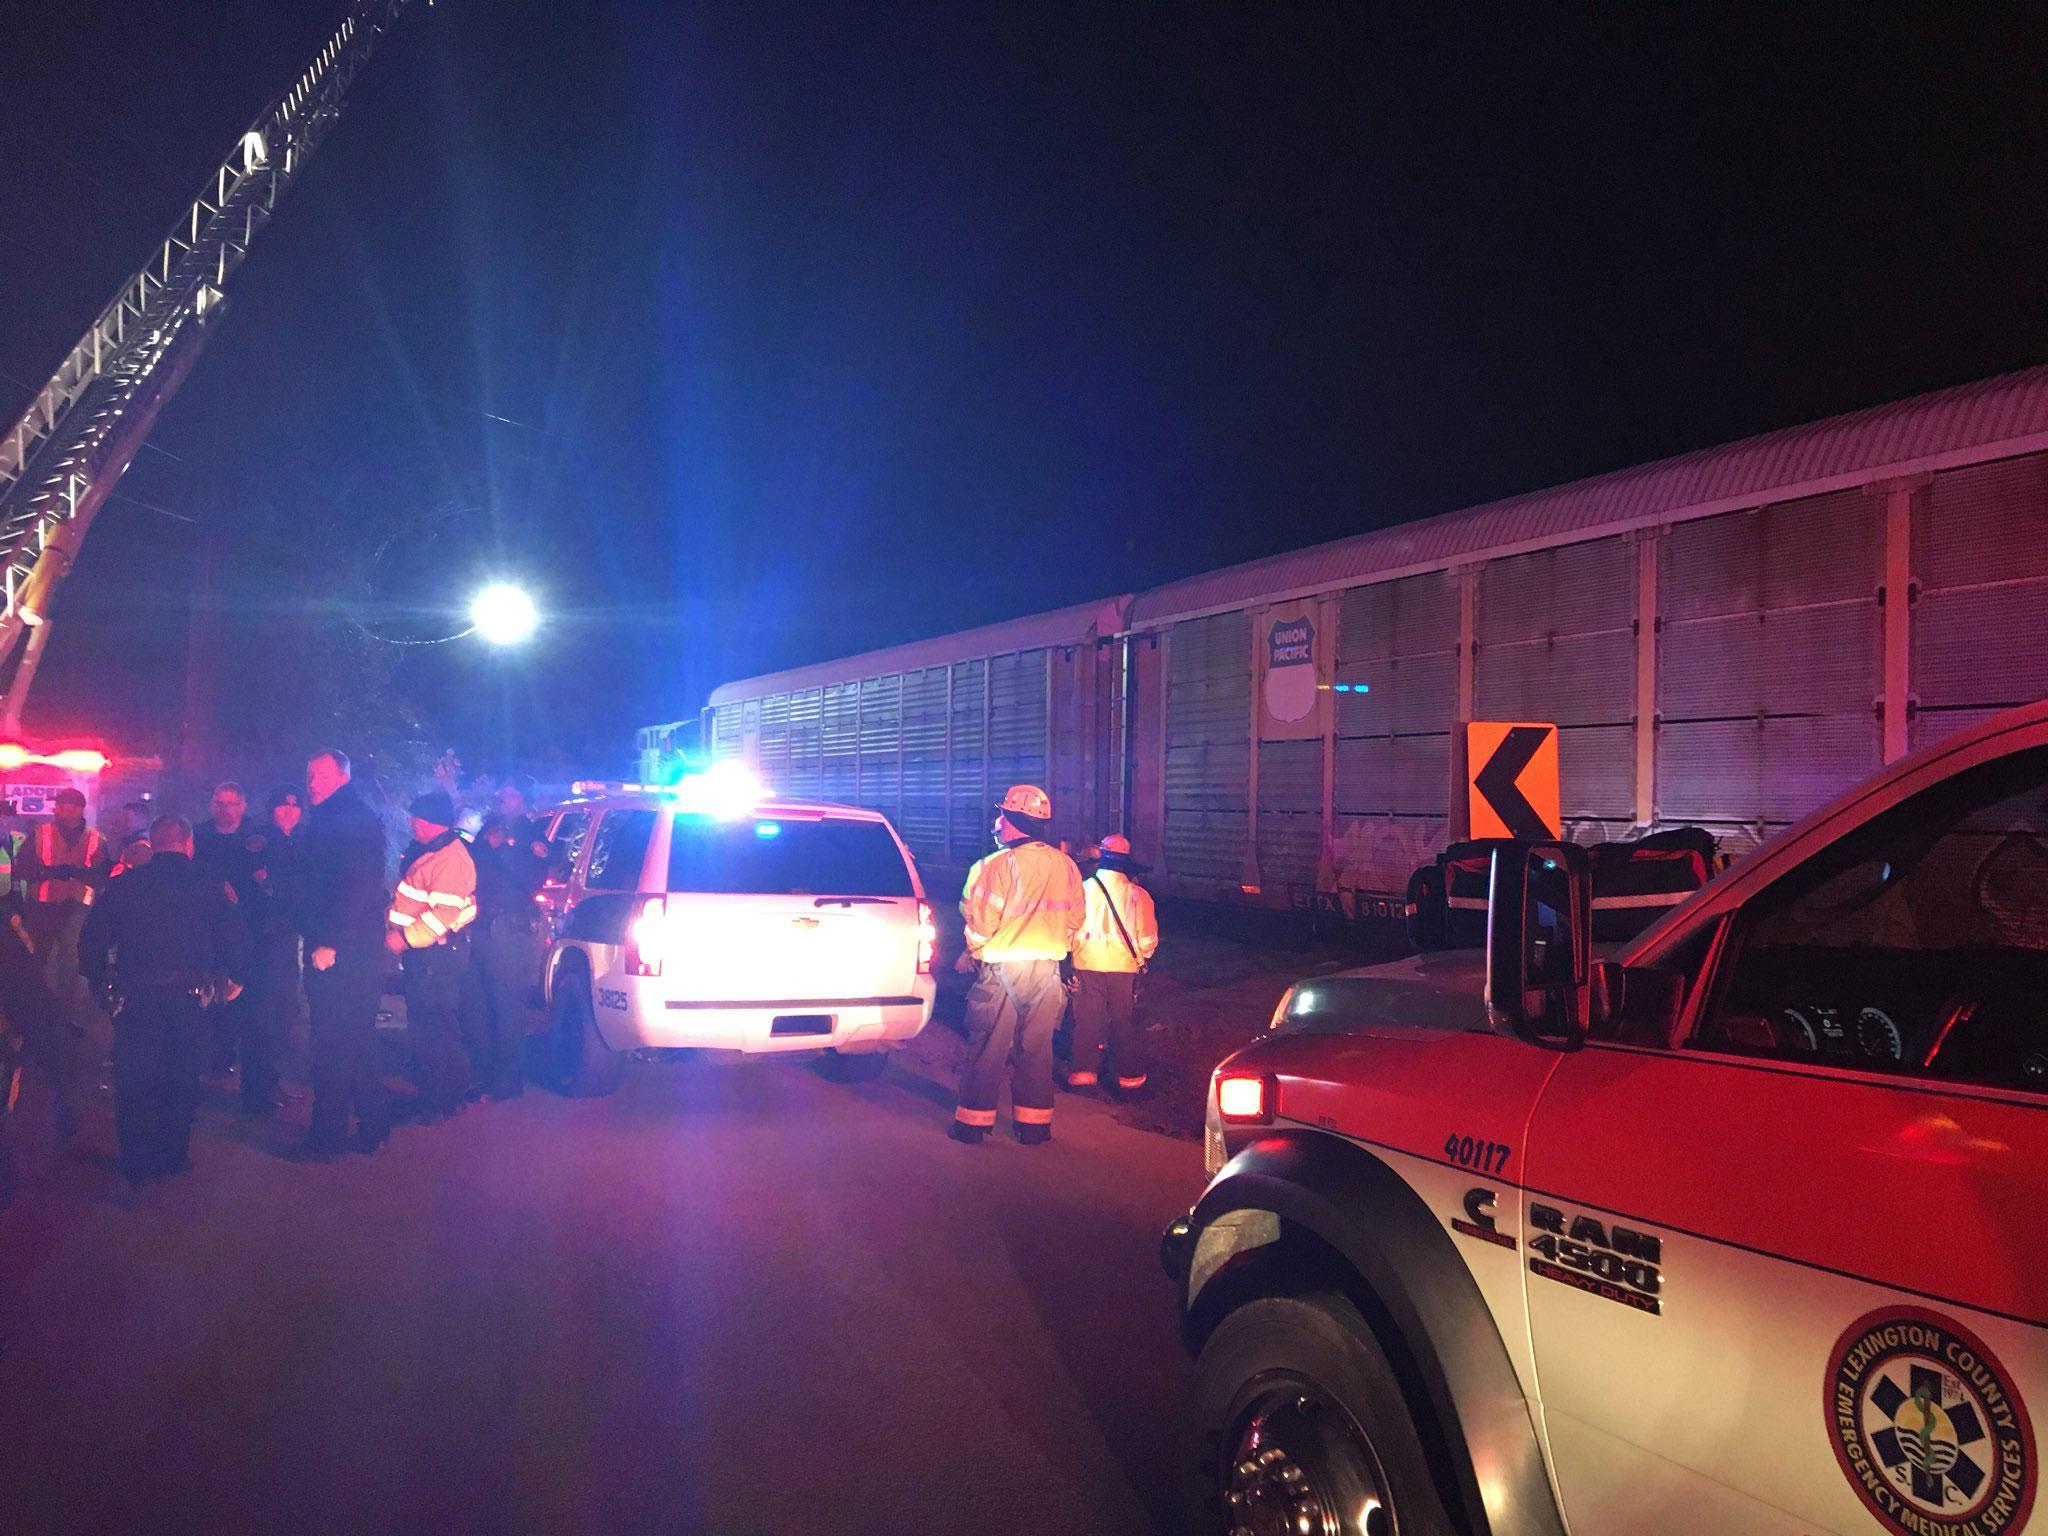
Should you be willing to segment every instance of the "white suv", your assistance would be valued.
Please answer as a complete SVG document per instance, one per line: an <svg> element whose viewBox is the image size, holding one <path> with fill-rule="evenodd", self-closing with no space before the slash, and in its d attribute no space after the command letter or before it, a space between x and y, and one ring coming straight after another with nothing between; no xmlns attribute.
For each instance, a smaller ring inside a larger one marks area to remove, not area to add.
<svg viewBox="0 0 2048 1536"><path fill-rule="evenodd" d="M888 1050L917 1036L932 1014L936 932L913 859L885 817L872 810L761 797L742 781L716 770L675 787L581 784L550 821L551 875L539 898L551 938L543 985L561 1083L571 1094L606 1094L616 1088L625 1052L674 1048L820 1053L833 1075L861 1081L881 1074Z"/></svg>

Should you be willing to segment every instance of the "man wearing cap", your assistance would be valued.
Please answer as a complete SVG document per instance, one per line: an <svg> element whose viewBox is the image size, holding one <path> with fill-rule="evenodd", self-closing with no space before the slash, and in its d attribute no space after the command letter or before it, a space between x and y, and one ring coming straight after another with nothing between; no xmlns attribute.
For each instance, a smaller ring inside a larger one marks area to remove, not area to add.
<svg viewBox="0 0 2048 1536"><path fill-rule="evenodd" d="M477 870L468 846L455 830L456 813L448 792L436 789L418 795L409 806L414 840L402 859L402 872L387 915L386 946L401 959L404 971L408 1033L416 1057L420 1117L429 1121L445 1118L461 1109L471 1073L460 1038L464 975L469 963L469 925L476 917Z"/></svg>
<svg viewBox="0 0 2048 1536"><path fill-rule="evenodd" d="M1115 1067L1117 1088L1128 1095L1142 1091L1148 1075L1142 1035L1135 1022L1136 982L1159 945L1156 915L1152 897L1131 878L1130 843L1121 834L1102 839L1097 866L1084 881L1086 903L1084 921L1073 952L1075 1026L1071 1045L1068 1087L1080 1089L1099 1083L1105 1042Z"/></svg>
<svg viewBox="0 0 2048 1536"><path fill-rule="evenodd" d="M91 1002L79 972L78 943L89 909L105 887L113 867L113 853L104 837L86 825L86 798L77 788L65 787L54 796L52 818L36 825L24 842L15 866L15 882L24 899L23 915L29 938L44 966L47 983L69 1015L73 1040L85 1032Z"/></svg>
<svg viewBox="0 0 2048 1536"><path fill-rule="evenodd" d="M1051 1040L1065 1008L1059 969L1083 923L1084 899L1079 871L1071 859L1043 839L1053 813L1049 796L1036 785L1016 785L1007 790L993 827L998 849L970 869L962 903L967 951L961 966L978 963L979 971L966 1005L969 1044L950 1136L968 1144L980 1143L994 1124L1003 1076L1009 1074L1016 1136L1025 1145L1050 1141L1054 1086Z"/></svg>
<svg viewBox="0 0 2048 1536"><path fill-rule="evenodd" d="M296 909L307 952L307 991L313 1107L307 1136L289 1155L300 1161L329 1161L348 1149L351 1109L357 1120L356 1149L368 1153L381 1148L390 1131L389 1106L381 1078L375 1023L386 966L382 936L387 906L385 875L386 843L383 824L354 788L347 754L328 748L308 759L307 786L311 803L303 834L303 890Z"/></svg>

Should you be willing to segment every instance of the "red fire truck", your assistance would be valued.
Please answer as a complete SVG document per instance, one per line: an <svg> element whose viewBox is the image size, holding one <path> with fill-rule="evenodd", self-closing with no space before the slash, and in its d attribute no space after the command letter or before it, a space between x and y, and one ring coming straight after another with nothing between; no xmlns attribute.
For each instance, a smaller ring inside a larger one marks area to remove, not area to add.
<svg viewBox="0 0 2048 1536"><path fill-rule="evenodd" d="M42 750L14 741L0 742L0 815L18 818L48 817L56 794L67 787L79 790L86 798L88 820L99 819L102 780L113 761L98 748L68 747Z"/></svg>

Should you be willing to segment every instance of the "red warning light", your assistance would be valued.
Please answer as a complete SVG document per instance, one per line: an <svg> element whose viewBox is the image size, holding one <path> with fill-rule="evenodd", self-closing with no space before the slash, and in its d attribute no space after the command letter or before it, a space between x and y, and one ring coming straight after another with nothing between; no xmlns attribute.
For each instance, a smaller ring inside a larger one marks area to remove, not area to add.
<svg viewBox="0 0 2048 1536"><path fill-rule="evenodd" d="M52 754L35 753L20 743L0 743L0 771L16 771L31 764L44 765L68 772L95 774L105 771L111 762L107 755L95 749L65 749Z"/></svg>

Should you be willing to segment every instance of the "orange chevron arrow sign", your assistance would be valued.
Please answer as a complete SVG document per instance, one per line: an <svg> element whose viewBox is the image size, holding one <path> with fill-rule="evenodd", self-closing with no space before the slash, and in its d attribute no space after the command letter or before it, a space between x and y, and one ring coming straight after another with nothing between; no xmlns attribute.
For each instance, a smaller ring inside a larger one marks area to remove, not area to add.
<svg viewBox="0 0 2048 1536"><path fill-rule="evenodd" d="M1562 834L1557 726L1550 723L1470 722L1466 725L1470 828L1470 838L1508 838L1531 841L1559 838Z"/></svg>

